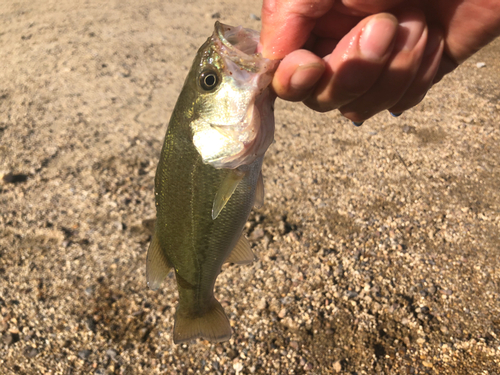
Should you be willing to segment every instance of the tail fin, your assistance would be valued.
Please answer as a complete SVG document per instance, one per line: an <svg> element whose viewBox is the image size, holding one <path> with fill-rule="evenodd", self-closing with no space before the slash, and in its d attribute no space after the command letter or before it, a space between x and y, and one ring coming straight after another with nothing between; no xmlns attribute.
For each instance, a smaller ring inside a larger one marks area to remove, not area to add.
<svg viewBox="0 0 500 375"><path fill-rule="evenodd" d="M183 311L182 305L179 305L175 316L175 320L173 338L175 344L183 343L196 338L203 338L209 341L216 342L220 342L229 340L231 336L231 326L220 303L214 297L207 312L200 316L191 316Z"/></svg>

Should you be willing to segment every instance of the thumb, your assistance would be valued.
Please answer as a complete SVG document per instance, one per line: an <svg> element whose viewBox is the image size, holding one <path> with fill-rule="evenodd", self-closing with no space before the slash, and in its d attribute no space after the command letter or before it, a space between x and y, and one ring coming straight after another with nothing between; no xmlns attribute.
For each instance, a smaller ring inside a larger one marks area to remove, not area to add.
<svg viewBox="0 0 500 375"><path fill-rule="evenodd" d="M321 17L329 11L333 5L334 0L298 0L294 1L284 0L264 0L262 8L262 28L260 41L262 45L262 52L264 57L272 59L281 59L289 53L302 47L308 39L317 19Z"/></svg>

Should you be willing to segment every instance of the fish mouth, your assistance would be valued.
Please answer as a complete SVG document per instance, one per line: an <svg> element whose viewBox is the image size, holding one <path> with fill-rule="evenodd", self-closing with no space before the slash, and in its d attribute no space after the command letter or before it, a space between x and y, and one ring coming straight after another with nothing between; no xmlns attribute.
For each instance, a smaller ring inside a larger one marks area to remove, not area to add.
<svg viewBox="0 0 500 375"><path fill-rule="evenodd" d="M277 66L277 61L272 60L262 57L261 53L256 52L258 47L260 35L257 31L239 26L235 27L217 22L215 24L215 31L214 36L221 42L221 52L229 59L241 68L253 73L273 72Z"/></svg>

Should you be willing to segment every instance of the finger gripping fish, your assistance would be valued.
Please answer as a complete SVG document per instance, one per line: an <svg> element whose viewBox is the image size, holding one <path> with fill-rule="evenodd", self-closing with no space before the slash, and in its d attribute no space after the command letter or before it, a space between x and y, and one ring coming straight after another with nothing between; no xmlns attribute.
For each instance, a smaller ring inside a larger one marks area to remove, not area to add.
<svg viewBox="0 0 500 375"><path fill-rule="evenodd" d="M256 52L259 34L255 31L241 27L233 27L216 22L214 33L199 49L170 119L155 177L155 195L157 214L154 234L147 255L147 281L150 288L157 289L171 269L175 272L179 301L176 312L173 337L176 344L196 338L202 338L212 341L227 341L231 335L231 327L222 307L213 294L214 284L223 264L227 262L243 264L252 262L254 257L248 242L241 232L253 206L262 204L264 195L261 171L263 157L274 136L273 95L268 88L277 65L276 61L266 59Z"/></svg>

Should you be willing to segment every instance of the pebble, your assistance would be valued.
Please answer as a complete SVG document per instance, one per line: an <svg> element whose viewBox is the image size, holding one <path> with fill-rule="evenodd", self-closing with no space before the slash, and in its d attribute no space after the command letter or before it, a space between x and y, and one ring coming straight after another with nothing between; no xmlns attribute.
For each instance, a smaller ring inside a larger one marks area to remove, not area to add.
<svg viewBox="0 0 500 375"><path fill-rule="evenodd" d="M427 361L422 361L422 363L425 367L432 368L433 366L433 364Z"/></svg>
<svg viewBox="0 0 500 375"><path fill-rule="evenodd" d="M30 358L30 359L35 357L38 355L38 351L37 349L32 347L28 345L24 348L23 353L26 356L24 357Z"/></svg>
<svg viewBox="0 0 500 375"><path fill-rule="evenodd" d="M116 351L112 349L108 349L106 352L107 357L108 356L112 359L114 359L116 357L117 353Z"/></svg>
<svg viewBox="0 0 500 375"><path fill-rule="evenodd" d="M274 299L270 302L269 306L269 310L273 312L278 313L280 310L281 312L281 305L279 301L280 300Z"/></svg>
<svg viewBox="0 0 500 375"><path fill-rule="evenodd" d="M92 352L90 350L86 349L85 350L81 350L77 353L80 358L85 360L89 357Z"/></svg>
<svg viewBox="0 0 500 375"><path fill-rule="evenodd" d="M256 241L264 237L265 233L263 228L259 226L257 226L252 232L250 235L249 239L252 241Z"/></svg>
<svg viewBox="0 0 500 375"><path fill-rule="evenodd" d="M403 133L410 134L416 134L416 128L413 126L408 125L404 125L402 129Z"/></svg>
<svg viewBox="0 0 500 375"><path fill-rule="evenodd" d="M342 367L340 361L337 361L333 363L332 367L335 372L340 373L342 369Z"/></svg>
<svg viewBox="0 0 500 375"><path fill-rule="evenodd" d="M256 308L259 310L264 310L266 308L267 304L265 297L262 297L257 303Z"/></svg>
<svg viewBox="0 0 500 375"><path fill-rule="evenodd" d="M18 333L10 333L8 332L4 334L3 340L4 344L9 345L10 345L14 344L20 340L20 337Z"/></svg>
<svg viewBox="0 0 500 375"><path fill-rule="evenodd" d="M236 374L238 374L242 371L244 367L242 363L238 360L237 361L233 363L233 368L236 372Z"/></svg>

